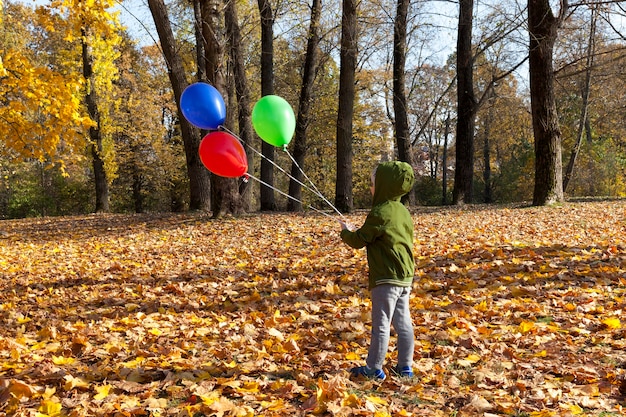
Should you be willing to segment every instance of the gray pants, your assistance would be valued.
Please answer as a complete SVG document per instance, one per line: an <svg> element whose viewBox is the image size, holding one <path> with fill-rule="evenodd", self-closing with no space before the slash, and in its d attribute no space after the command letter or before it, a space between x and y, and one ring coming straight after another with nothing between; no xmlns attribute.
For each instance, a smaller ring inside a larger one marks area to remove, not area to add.
<svg viewBox="0 0 626 417"><path fill-rule="evenodd" d="M391 285L378 285L371 290L372 312L372 320L371 341L366 362L367 366L372 369L382 369L388 348L390 336L390 327L392 323L397 336L398 368L405 366L412 366L414 349L414 336L412 320L409 307L409 299L411 288Z"/></svg>

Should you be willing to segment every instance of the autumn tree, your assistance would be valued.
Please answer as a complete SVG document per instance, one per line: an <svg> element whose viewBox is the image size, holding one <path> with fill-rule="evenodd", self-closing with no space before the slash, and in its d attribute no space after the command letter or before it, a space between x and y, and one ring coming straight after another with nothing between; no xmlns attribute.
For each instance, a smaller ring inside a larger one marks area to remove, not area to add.
<svg viewBox="0 0 626 417"><path fill-rule="evenodd" d="M67 24L64 28L66 37L69 41L78 40L81 52L82 75L86 84L84 98L88 114L94 123L89 127L90 149L94 177L96 202L95 212L109 212L109 186L115 174L115 166L111 133L112 129L110 118L109 98L113 82L118 75L114 63L118 53L117 48L120 38L119 34L120 26L117 13L112 12L115 2L107 0L86 3L82 0L57 0L50 3L50 10L57 11L66 18Z"/></svg>
<svg viewBox="0 0 626 417"><path fill-rule="evenodd" d="M115 115L118 128L114 134L118 169L118 174L112 185L112 206L118 211L134 211L138 213L157 210L162 211L177 209L172 202L171 188L174 182L178 182L185 172L184 156L179 152L180 140L175 140L168 135L176 112L175 105L172 99L171 87L165 73L160 52L153 47L140 48L125 35L121 44L121 54L116 63L119 70L119 77L115 85L114 93L117 104Z"/></svg>
<svg viewBox="0 0 626 417"><path fill-rule="evenodd" d="M587 7L577 7L559 30L559 39L555 47L555 90L564 152L569 155L564 161L566 165L563 175L564 191L570 197L596 195L619 195L623 187L623 154L623 136L619 133L622 117L618 110L624 80L622 75L624 44L613 40L615 32L610 19L611 15L609 7L592 4Z"/></svg>
<svg viewBox="0 0 626 417"><path fill-rule="evenodd" d="M532 189L528 187L532 182L533 169L532 164L532 129L525 98L519 93L520 87L516 77L510 75L498 81L497 85L493 85L484 103L477 113L475 163L476 172L481 174L481 180L476 181L476 196L480 191L483 203L519 201L532 197ZM497 59L492 62L488 60L481 60L476 72L477 83L487 83L502 69L498 68L500 64Z"/></svg>
<svg viewBox="0 0 626 417"><path fill-rule="evenodd" d="M9 3L4 9L0 26L2 33L0 40L0 97L0 151L11 161L37 161L47 168L57 165L64 174L66 164L81 155L86 144L84 134L93 123L83 110L80 92L85 84L81 74L75 71L76 55L67 46L62 54L58 48L55 54L53 42L60 47L64 35L59 31L66 23L62 17L53 15L46 9L40 8L36 12L22 5ZM36 36L29 23L41 28Z"/></svg>

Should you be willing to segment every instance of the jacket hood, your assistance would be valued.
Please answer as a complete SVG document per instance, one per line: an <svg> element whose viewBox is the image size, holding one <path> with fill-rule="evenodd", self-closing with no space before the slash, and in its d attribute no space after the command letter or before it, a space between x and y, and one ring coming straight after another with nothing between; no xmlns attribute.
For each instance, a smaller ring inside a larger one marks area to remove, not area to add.
<svg viewBox="0 0 626 417"><path fill-rule="evenodd" d="M375 187L373 199L373 205L377 205L391 200L395 201L399 201L401 197L408 193L412 189L414 182L414 172L411 166L407 162L393 161L379 164L376 170L375 179Z"/></svg>

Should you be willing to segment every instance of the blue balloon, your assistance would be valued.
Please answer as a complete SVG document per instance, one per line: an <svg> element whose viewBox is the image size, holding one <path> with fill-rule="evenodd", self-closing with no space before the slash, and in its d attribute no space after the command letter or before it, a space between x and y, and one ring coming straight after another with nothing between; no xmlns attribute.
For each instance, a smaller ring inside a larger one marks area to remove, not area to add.
<svg viewBox="0 0 626 417"><path fill-rule="evenodd" d="M224 123L226 116L226 107L223 98L217 89L211 85L203 82L199 82L190 85L184 90L181 96L180 103L181 110L184 116L190 123L199 128L210 130L216 130Z"/></svg>

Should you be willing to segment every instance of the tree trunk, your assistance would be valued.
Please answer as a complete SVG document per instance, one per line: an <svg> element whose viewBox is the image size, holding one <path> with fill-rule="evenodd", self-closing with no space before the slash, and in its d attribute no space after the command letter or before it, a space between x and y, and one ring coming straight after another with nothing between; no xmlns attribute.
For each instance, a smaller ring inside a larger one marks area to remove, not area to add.
<svg viewBox="0 0 626 417"><path fill-rule="evenodd" d="M82 28L82 53L83 75L88 84L88 90L85 98L89 116L97 125L89 127L89 134L91 145L92 164L94 173L95 191L96 202L95 207L95 212L109 212L109 186L103 158L103 140L100 122L100 117L95 88L95 76L93 70L93 55L91 45L89 45L87 29Z"/></svg>
<svg viewBox="0 0 626 417"><path fill-rule="evenodd" d="M182 59L178 51L165 5L163 0L148 0L148 4L151 11L164 55L177 106L179 123L183 140L186 159L190 198L189 209L194 210L210 210L210 175L208 170L203 166L198 155L198 149L201 138L200 130L191 125L183 116L180 107L180 97L188 84L183 66Z"/></svg>
<svg viewBox="0 0 626 417"><path fill-rule="evenodd" d="M335 205L341 212L350 212L353 208L352 179L352 162L353 158L352 137L355 91L355 77L357 58L357 0L343 0L341 48L340 53L340 76L337 124L337 151Z"/></svg>
<svg viewBox="0 0 626 417"><path fill-rule="evenodd" d="M442 205L447 205L447 183L448 147L448 140L450 132L450 117L448 113L445 124L444 142L442 160Z"/></svg>
<svg viewBox="0 0 626 417"><path fill-rule="evenodd" d="M230 53L233 64L234 78L238 107L238 116L239 136L244 145L252 143L253 135L253 131L251 121L251 100L249 87L247 79L243 52L241 46L241 38L236 9L235 2L229 1L226 6L225 17L228 36L230 43ZM243 211L249 211L251 203L251 195L249 191L249 183L243 180L239 187L239 192ZM253 167L253 153L248 151L247 156L248 167Z"/></svg>
<svg viewBox="0 0 626 417"><path fill-rule="evenodd" d="M475 124L476 104L473 82L472 26L473 22L473 0L460 0L457 47L457 92L458 114L456 133L456 159L455 178L453 192L453 204L472 203L473 185L474 135Z"/></svg>
<svg viewBox="0 0 626 417"><path fill-rule="evenodd" d="M491 91L489 92L491 101L484 124L484 130L483 135L484 139L483 144L483 158L484 168L483 173L484 189L483 202L489 204L493 202L493 195L491 175L490 152L490 137L492 124L494 120L494 101L493 99L495 96L493 87L491 87Z"/></svg>
<svg viewBox="0 0 626 417"><path fill-rule="evenodd" d="M203 82L207 82L206 69L206 60L205 56L204 43L202 40L202 27L201 0L193 0L194 22L194 30L196 45L196 60L197 80Z"/></svg>
<svg viewBox="0 0 626 417"><path fill-rule="evenodd" d="M558 28L563 17L555 18L548 0L528 0L528 15L530 42L529 47L529 57L531 108L535 148L535 182L533 200L533 205L542 205L551 204L563 201L561 133L558 120L554 88L553 53ZM561 17L565 14L567 7L567 0L562 3Z"/></svg>
<svg viewBox="0 0 626 417"><path fill-rule="evenodd" d="M407 100L405 90L405 77L407 25L407 17L410 0L398 0L396 17L394 25L393 71L393 96L395 137L398 151L398 160L409 163L413 168L414 164L411 146L407 109ZM408 201L410 205L415 204L415 194L412 192L408 194Z"/></svg>
<svg viewBox="0 0 626 417"><path fill-rule="evenodd" d="M226 80L227 69L225 64L226 34L224 14L224 3L220 0L206 0L201 3L202 31L204 44L207 80L220 92L228 107ZM211 174L211 198L213 217L220 217L226 214L239 214L244 211L238 191L237 179L227 178Z"/></svg>
<svg viewBox="0 0 626 417"><path fill-rule="evenodd" d="M144 209L144 203L143 205L144 198L142 193L143 183L143 179L141 175L138 171L137 166L134 166L133 169L134 171L132 175L132 191L134 207L135 213L143 213Z"/></svg>
<svg viewBox="0 0 626 417"><path fill-rule="evenodd" d="M297 180L291 179L289 186L289 195L298 201L288 199L288 211L302 211L302 188L301 184L304 176L300 168L304 169L304 164L307 148L306 144L307 140L307 129L309 124L311 97L318 65L317 51L319 42L319 24L321 13L322 4L321 0L313 0L311 11L311 18L309 30L306 55L304 64L296 127L294 139L293 157L296 163L292 163L291 172L291 176Z"/></svg>
<svg viewBox="0 0 626 417"><path fill-rule="evenodd" d="M273 41L273 28L274 20L273 11L269 0L258 0L258 5L261 18L261 95L264 96L274 94L274 79L273 58L274 54ZM264 157L261 161L261 181L271 186L274 186L274 170L273 163L275 156L275 150L274 146L262 140L261 147L261 152ZM270 211L276 210L275 194L273 189L264 185L260 185L260 205L261 210Z"/></svg>
<svg viewBox="0 0 626 417"><path fill-rule="evenodd" d="M592 11L592 16L591 27L588 40L586 61L585 76L584 84L581 89L582 105L578 129L575 143L571 152L563 180L563 192L566 192L574 171L574 166L580 150L585 129L588 124L588 114L591 74L595 52L595 38L598 6L594 5Z"/></svg>

